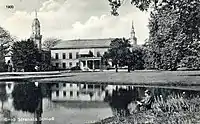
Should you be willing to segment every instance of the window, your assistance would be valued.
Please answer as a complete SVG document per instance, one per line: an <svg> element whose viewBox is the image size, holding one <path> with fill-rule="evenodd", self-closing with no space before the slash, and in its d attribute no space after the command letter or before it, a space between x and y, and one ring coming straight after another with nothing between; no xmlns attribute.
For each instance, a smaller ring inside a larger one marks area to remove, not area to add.
<svg viewBox="0 0 200 124"><path fill-rule="evenodd" d="M83 88L86 89L86 84L84 84Z"/></svg>
<svg viewBox="0 0 200 124"><path fill-rule="evenodd" d="M72 62L69 62L69 67L72 67Z"/></svg>
<svg viewBox="0 0 200 124"><path fill-rule="evenodd" d="M88 85L88 88L91 89L93 88L93 85Z"/></svg>
<svg viewBox="0 0 200 124"><path fill-rule="evenodd" d="M66 91L63 91L63 95L65 98L66 94Z"/></svg>
<svg viewBox="0 0 200 124"><path fill-rule="evenodd" d="M86 61L82 61L84 68L86 65Z"/></svg>
<svg viewBox="0 0 200 124"><path fill-rule="evenodd" d="M94 88L99 89L100 89L100 85L94 85Z"/></svg>
<svg viewBox="0 0 200 124"><path fill-rule="evenodd" d="M77 51L76 53L76 59L80 58L79 57L79 53Z"/></svg>
<svg viewBox="0 0 200 124"><path fill-rule="evenodd" d="M66 69L66 63L61 63L63 64L63 68Z"/></svg>
<svg viewBox="0 0 200 124"><path fill-rule="evenodd" d="M73 91L70 91L70 97L74 96L73 95Z"/></svg>
<svg viewBox="0 0 200 124"><path fill-rule="evenodd" d="M69 53L69 59L72 59L72 53Z"/></svg>
<svg viewBox="0 0 200 124"><path fill-rule="evenodd" d="M79 91L77 91L77 97L79 97Z"/></svg>
<svg viewBox="0 0 200 124"><path fill-rule="evenodd" d="M57 88L59 88L59 84L57 82L56 87Z"/></svg>
<svg viewBox="0 0 200 124"><path fill-rule="evenodd" d="M8 86L9 89L11 89L11 85L13 84L9 83Z"/></svg>
<svg viewBox="0 0 200 124"><path fill-rule="evenodd" d="M59 63L56 63L56 68L60 67L59 66Z"/></svg>
<svg viewBox="0 0 200 124"><path fill-rule="evenodd" d="M66 87L66 83L63 83L63 87Z"/></svg>
<svg viewBox="0 0 200 124"><path fill-rule="evenodd" d="M55 59L59 59L59 54L57 53L55 53Z"/></svg>
<svg viewBox="0 0 200 124"><path fill-rule="evenodd" d="M65 58L66 60L66 54L64 53L62 55L64 60Z"/></svg>
<svg viewBox="0 0 200 124"><path fill-rule="evenodd" d="M58 98L59 94L59 91L56 91L56 95Z"/></svg>

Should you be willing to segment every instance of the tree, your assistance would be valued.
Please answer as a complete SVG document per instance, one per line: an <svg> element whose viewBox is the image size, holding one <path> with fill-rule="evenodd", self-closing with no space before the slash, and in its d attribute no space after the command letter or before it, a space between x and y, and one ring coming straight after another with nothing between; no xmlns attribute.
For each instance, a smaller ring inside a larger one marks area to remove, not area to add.
<svg viewBox="0 0 200 124"><path fill-rule="evenodd" d="M131 62L131 53L129 49L131 45L130 46L129 40L127 40L124 38L118 39L120 38L115 38L117 39L112 40L110 44L110 48L108 49L108 53L107 51L105 55L104 53L104 58L108 60L109 59L111 59L113 64L115 65L116 72L118 72L118 65L123 66L127 65L129 66L131 65L130 60ZM128 70L129 72L129 69Z"/></svg>
<svg viewBox="0 0 200 124"><path fill-rule="evenodd" d="M185 57L181 60L180 65L181 67L185 67L193 69L200 69L200 64L199 66L200 61L200 57L196 56L188 56L186 57Z"/></svg>
<svg viewBox="0 0 200 124"><path fill-rule="evenodd" d="M147 40L147 43L146 41L144 45L143 43L143 53L144 67L146 69L155 69L156 68L155 65L155 58L154 54L155 56L154 52L151 47L151 42L150 44Z"/></svg>
<svg viewBox="0 0 200 124"><path fill-rule="evenodd" d="M48 38L43 42L43 46L46 50L50 51L49 50L57 44L60 40L61 39L53 38Z"/></svg>
<svg viewBox="0 0 200 124"><path fill-rule="evenodd" d="M35 66L39 65L41 61L41 54L36 46L33 41L28 39L27 41L23 40L24 41L15 42L12 47L12 55L11 55L14 67L14 68L19 69L24 69L24 71L34 71Z"/></svg>
<svg viewBox="0 0 200 124"><path fill-rule="evenodd" d="M162 1L162 4L159 4L159 7L152 12L149 24L150 34L149 40L150 44L149 43L150 48L153 52L154 62L157 66L157 68L161 69L170 70L177 70L178 65L179 65L183 58L191 56L194 56L199 57L199 53L200 49L199 50L200 30L200 17L199 13L200 9L200 1L195 0L189 1L169 0L167 1Z"/></svg>
<svg viewBox="0 0 200 124"><path fill-rule="evenodd" d="M42 92L40 86L36 87L34 83L30 82L26 83L17 84L15 85L12 93L13 101L13 105L16 110L20 110L26 112L34 113L34 117L35 115L37 119L37 124L41 124L39 123L41 122L39 118L41 117L42 111Z"/></svg>
<svg viewBox="0 0 200 124"><path fill-rule="evenodd" d="M133 69L138 69L139 70L144 69L144 62L145 64L144 59L144 54L145 56L144 49L141 47L133 47L132 50L132 59L131 64Z"/></svg>
<svg viewBox="0 0 200 124"><path fill-rule="evenodd" d="M165 0L159 0L161 1L155 0L130 0L130 3L138 8L142 11L147 11L151 4L152 2L155 6L158 2L167 1ZM117 16L120 14L117 12L117 8L118 9L124 4L126 0L108 0L109 4L111 7L111 14L115 16Z"/></svg>
<svg viewBox="0 0 200 124"><path fill-rule="evenodd" d="M0 71L5 71L5 56L9 51L10 46L13 41L13 39L9 33L9 32L4 29L1 27L0 28Z"/></svg>

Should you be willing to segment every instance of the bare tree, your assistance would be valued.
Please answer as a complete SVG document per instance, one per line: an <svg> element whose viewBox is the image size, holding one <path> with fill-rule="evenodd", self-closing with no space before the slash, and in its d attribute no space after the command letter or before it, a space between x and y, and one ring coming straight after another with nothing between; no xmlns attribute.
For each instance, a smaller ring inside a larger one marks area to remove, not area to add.
<svg viewBox="0 0 200 124"><path fill-rule="evenodd" d="M43 43L43 45L44 49L49 50L53 47L60 41L61 41L61 39L55 38L47 38Z"/></svg>

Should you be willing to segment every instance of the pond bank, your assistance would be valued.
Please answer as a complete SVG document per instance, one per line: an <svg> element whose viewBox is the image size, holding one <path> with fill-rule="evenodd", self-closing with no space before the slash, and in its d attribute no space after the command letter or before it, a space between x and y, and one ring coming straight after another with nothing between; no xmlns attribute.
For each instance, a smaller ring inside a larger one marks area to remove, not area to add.
<svg viewBox="0 0 200 124"><path fill-rule="evenodd" d="M118 104L121 100L119 96L117 104L116 102L112 104L113 106L113 116L91 124L136 124L140 123L145 124L143 123L154 124L173 124L171 123L178 124L182 123L187 124L195 123L200 123L200 102L199 91L194 92L190 91L174 91L166 90L161 92L155 89L154 90L153 89L154 93L152 91L152 98L154 99L152 103L150 108L143 106L142 107L138 109L137 107L132 106L132 107L134 111L130 111L129 107L125 107L120 110L116 108ZM126 110L128 109L130 113L129 115L125 115L124 112L128 111ZM138 103L133 100L132 101L133 104L138 105L136 104ZM121 95L121 98L125 96ZM115 96L114 94L113 97ZM112 102L113 98L111 101Z"/></svg>
<svg viewBox="0 0 200 124"><path fill-rule="evenodd" d="M43 79L47 78L49 79L53 78L68 77L73 75L63 75L63 72L60 72L56 71L54 72L10 72L0 73L0 81L17 81L30 80L39 79Z"/></svg>

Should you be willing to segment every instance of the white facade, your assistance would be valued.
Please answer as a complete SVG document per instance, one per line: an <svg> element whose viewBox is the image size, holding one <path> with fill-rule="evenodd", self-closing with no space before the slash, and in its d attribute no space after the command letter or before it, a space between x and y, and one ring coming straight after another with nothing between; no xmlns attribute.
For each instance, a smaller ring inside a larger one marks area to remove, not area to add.
<svg viewBox="0 0 200 124"><path fill-rule="evenodd" d="M75 66L79 66L78 65L82 68L84 67L83 63L81 63L80 58L81 60L80 54L82 50L84 50L84 49L57 49L59 50L51 50L52 63L54 67L55 66L58 67L62 69L70 68ZM101 56L109 49L107 48L88 48L90 49L85 49L85 50L88 50L92 52L94 56L95 57L99 57L98 54L102 55ZM100 60L100 58L97 59ZM94 59L93 57L92 59Z"/></svg>

